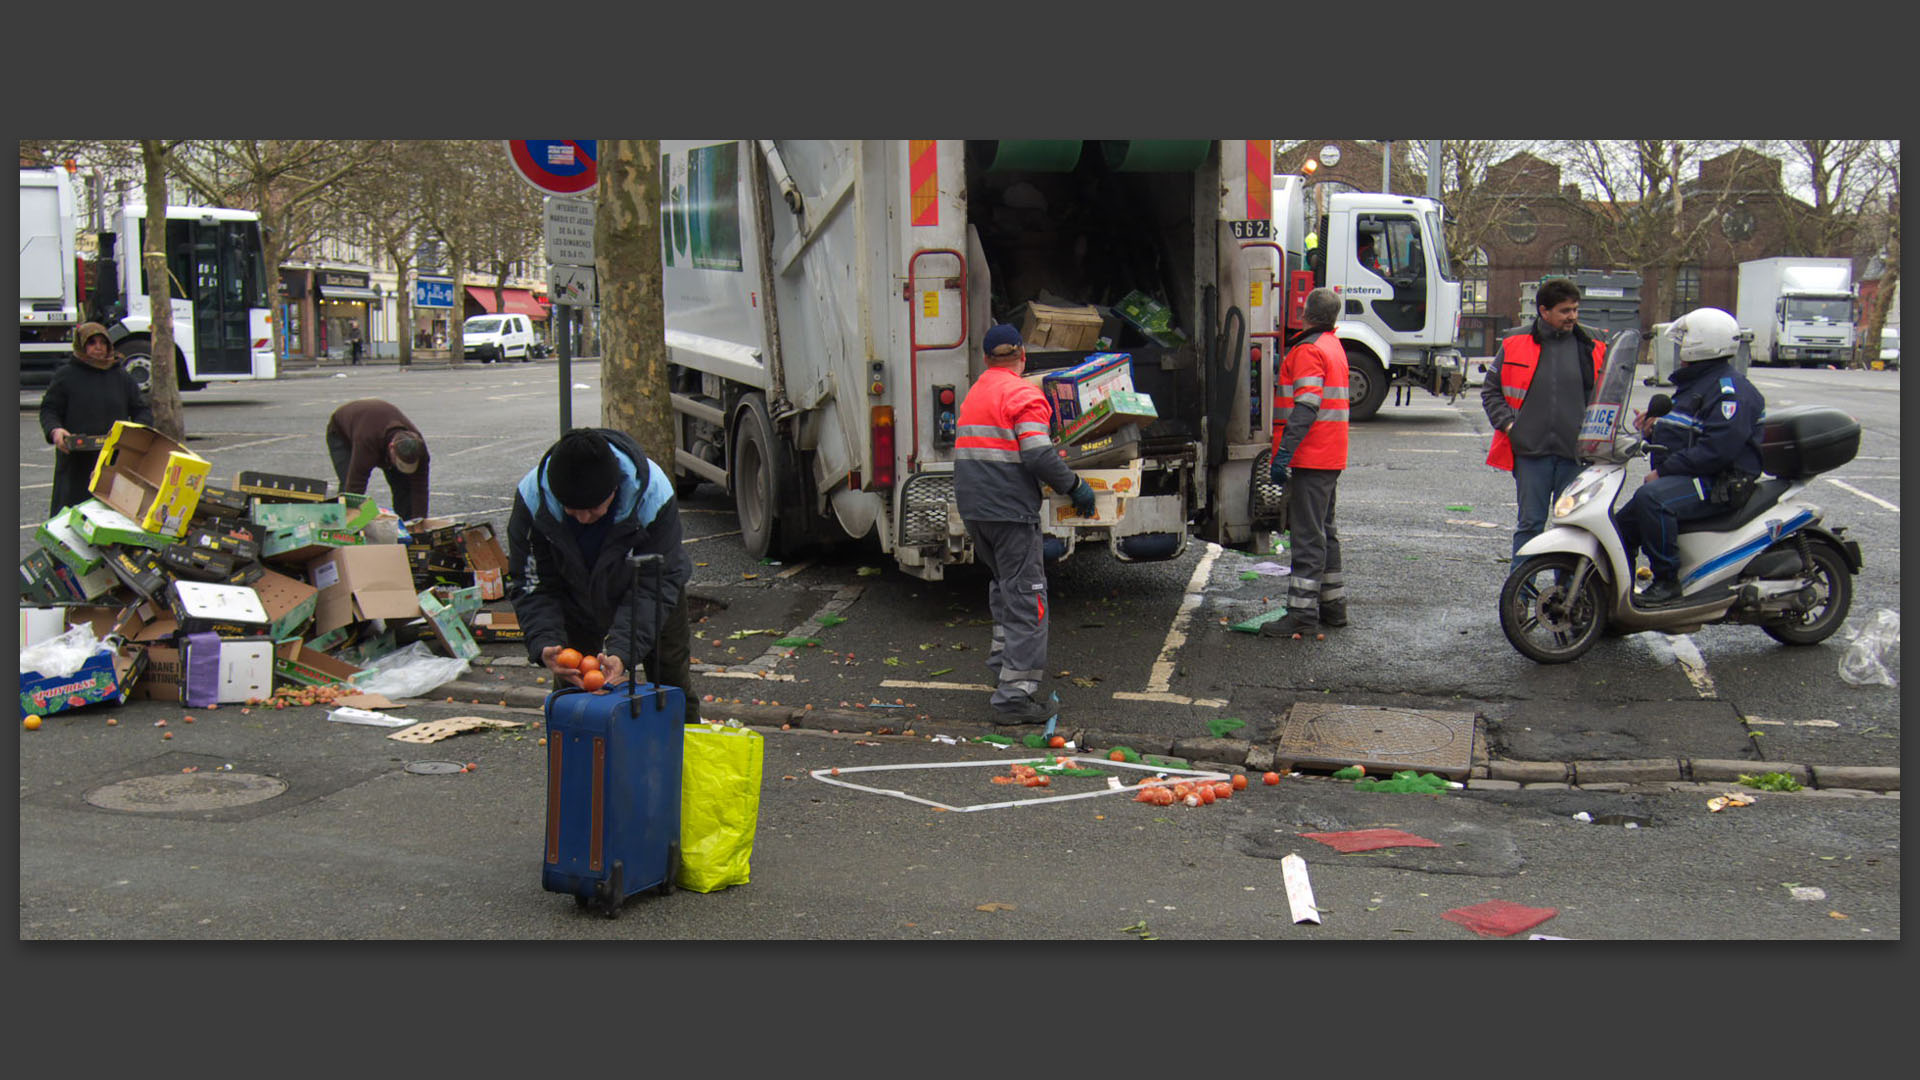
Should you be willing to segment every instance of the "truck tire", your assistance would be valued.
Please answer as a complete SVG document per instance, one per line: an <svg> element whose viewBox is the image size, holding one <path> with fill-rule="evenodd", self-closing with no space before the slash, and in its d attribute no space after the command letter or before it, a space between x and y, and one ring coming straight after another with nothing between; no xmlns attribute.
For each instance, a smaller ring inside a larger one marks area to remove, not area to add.
<svg viewBox="0 0 1920 1080"><path fill-rule="evenodd" d="M1368 351L1350 343L1345 344L1349 365L1350 396L1349 401L1349 422L1368 420L1377 413L1385 401L1389 386L1388 376L1380 361Z"/></svg>
<svg viewBox="0 0 1920 1080"><path fill-rule="evenodd" d="M764 558L778 553L777 523L781 498L781 481L787 473L786 454L773 429L763 397L755 393L744 396L737 420L730 463L731 480L743 545L753 557Z"/></svg>
<svg viewBox="0 0 1920 1080"><path fill-rule="evenodd" d="M133 378L144 394L152 395L152 365L150 340L143 338L128 338L115 347L122 359L123 366ZM183 362L176 351L176 388L183 393L204 389L206 383L189 381Z"/></svg>

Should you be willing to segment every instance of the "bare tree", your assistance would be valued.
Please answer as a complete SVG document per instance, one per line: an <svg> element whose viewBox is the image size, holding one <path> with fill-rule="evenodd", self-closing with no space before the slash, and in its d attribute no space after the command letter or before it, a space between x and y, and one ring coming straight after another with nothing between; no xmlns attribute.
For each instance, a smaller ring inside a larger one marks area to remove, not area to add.
<svg viewBox="0 0 1920 1080"><path fill-rule="evenodd" d="M1857 355L1870 362L1879 358L1883 331L1889 314L1897 297L1901 265L1900 171L1900 147L1898 143L1878 142L1871 153L1871 165L1879 174L1877 187L1885 191L1884 230L1885 235L1883 268L1876 291L1865 317L1865 329Z"/></svg>
<svg viewBox="0 0 1920 1080"><path fill-rule="evenodd" d="M451 359L456 365L463 361L464 345L461 311L466 288L466 271L474 263L475 252L487 252L491 226L487 215L495 202L489 195L497 178L488 175L508 166L499 143L494 141L450 140L414 142L413 148L421 167L421 222L426 232L445 246L453 280L454 310L449 320Z"/></svg>
<svg viewBox="0 0 1920 1080"><path fill-rule="evenodd" d="M207 140L194 143L189 150L175 155L170 170L191 191L212 205L257 211L261 218L264 254L270 277L276 280L283 262L325 236L341 221L337 185L371 159L379 143L351 140Z"/></svg>
<svg viewBox="0 0 1920 1080"><path fill-rule="evenodd" d="M384 142L376 145L362 165L341 179L339 195L344 216L366 234L369 239L393 264L397 282L394 300L397 310L399 365L412 365L412 297L407 285L423 228L421 192L426 180L415 144Z"/></svg>
<svg viewBox="0 0 1920 1080"><path fill-rule="evenodd" d="M173 295L167 256L167 158L178 141L142 139L140 145L145 172L144 186L146 198L145 236L140 239L139 255L147 280L149 309L152 313L150 336L151 376L149 386L149 399L158 431L179 443L185 436L184 412L177 382L171 299ZM131 249L123 257L134 257ZM130 245L136 238L126 238Z"/></svg>
<svg viewBox="0 0 1920 1080"><path fill-rule="evenodd" d="M1784 161L1791 173L1776 195L1791 252L1813 256L1850 256L1861 216L1884 198L1881 182L1885 174L1876 161L1874 140L1803 139L1771 141L1766 148L1769 154ZM1790 188L1809 192L1811 211L1791 193Z"/></svg>
<svg viewBox="0 0 1920 1080"><path fill-rule="evenodd" d="M1442 140L1440 196L1447 210L1447 249L1456 274L1462 271L1466 260L1475 249L1482 248L1517 221L1516 213L1539 195L1534 190L1514 188L1510 174L1500 178L1490 167L1521 153L1534 153L1535 143L1506 140ZM1415 141L1407 161L1416 189L1425 192L1428 170L1433 168L1425 141Z"/></svg>
<svg viewBox="0 0 1920 1080"><path fill-rule="evenodd" d="M659 160L657 140L600 140L595 247L604 316L602 335L603 425L630 433L653 460L671 475L675 440L667 370L662 291Z"/></svg>

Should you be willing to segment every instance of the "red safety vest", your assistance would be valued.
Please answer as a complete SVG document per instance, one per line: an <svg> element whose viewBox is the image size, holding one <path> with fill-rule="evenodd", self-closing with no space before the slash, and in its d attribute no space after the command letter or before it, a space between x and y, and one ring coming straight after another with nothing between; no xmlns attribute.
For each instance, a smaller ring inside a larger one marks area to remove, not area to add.
<svg viewBox="0 0 1920 1080"><path fill-rule="evenodd" d="M1275 390L1272 449L1277 453L1284 434L1286 421L1297 398L1317 402L1317 414L1289 463L1293 467L1340 470L1347 465L1349 421L1349 366L1345 350L1333 331L1322 331L1293 348L1282 362Z"/></svg>
<svg viewBox="0 0 1920 1080"><path fill-rule="evenodd" d="M1523 404L1541 353L1540 345L1532 333L1514 334L1503 341L1500 373L1501 391L1509 406L1518 412ZM1511 471L1515 462L1509 435L1504 430L1495 430L1486 463L1491 466ZM1592 342L1595 383L1599 382L1604 364L1605 344L1597 339Z"/></svg>

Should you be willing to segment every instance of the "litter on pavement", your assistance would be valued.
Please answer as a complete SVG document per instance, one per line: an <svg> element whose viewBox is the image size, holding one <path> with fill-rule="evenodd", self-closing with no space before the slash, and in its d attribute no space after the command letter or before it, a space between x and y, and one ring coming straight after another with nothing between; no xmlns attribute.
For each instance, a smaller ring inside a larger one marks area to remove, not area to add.
<svg viewBox="0 0 1920 1080"><path fill-rule="evenodd" d="M1398 847L1442 847L1440 843L1397 829L1377 828L1336 832L1304 833L1298 835L1323 843L1344 854Z"/></svg>
<svg viewBox="0 0 1920 1080"><path fill-rule="evenodd" d="M1493 900L1478 904L1443 912L1441 918L1463 925L1483 937L1507 937L1532 928L1558 915L1558 908L1534 908L1503 900Z"/></svg>
<svg viewBox="0 0 1920 1080"><path fill-rule="evenodd" d="M1305 923L1320 924L1321 920L1312 890L1305 861L1297 854L1289 854L1281 860L1284 882L1291 912L1292 921L1296 924Z"/></svg>
<svg viewBox="0 0 1920 1080"><path fill-rule="evenodd" d="M859 766L815 769L808 774L820 782L864 792L891 796L946 811L963 813L1077 800L1110 795L1135 789L1127 787L1116 789L1103 784L1086 791L1037 798L960 806L951 805L898 790L854 783L842 778L854 773L896 772L962 768L1047 767L1067 776L1089 777L1089 773L1080 771L1114 768L1132 769L1148 773L1163 773L1205 782L1231 782L1228 774L1210 770L1188 769L1061 755L1010 762L1002 760L945 762Z"/></svg>

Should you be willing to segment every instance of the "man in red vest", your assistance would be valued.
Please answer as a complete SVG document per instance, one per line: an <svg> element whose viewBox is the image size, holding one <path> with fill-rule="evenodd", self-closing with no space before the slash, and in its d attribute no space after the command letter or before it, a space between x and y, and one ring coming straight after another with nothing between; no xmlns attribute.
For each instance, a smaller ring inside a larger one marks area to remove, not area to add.
<svg viewBox="0 0 1920 1080"><path fill-rule="evenodd" d="M1337 481L1347 462L1349 422L1349 366L1345 351L1333 330L1342 304L1334 290L1318 287L1309 293L1302 312L1305 329L1295 337L1278 373L1274 411L1274 441L1269 478L1289 496L1287 519L1293 547L1286 616L1262 626L1261 635L1297 639L1318 634L1321 626L1340 627L1348 623L1340 541L1334 523Z"/></svg>
<svg viewBox="0 0 1920 1080"><path fill-rule="evenodd" d="M956 505L980 561L990 572L989 605L994 627L987 663L997 674L997 686L989 699L995 724L1043 723L1057 715L1054 696L1043 702L1038 694L1045 675L1048 639L1039 482L1070 497L1078 514L1091 517L1096 507L1094 491L1061 460L1049 437L1053 408L1038 389L1021 379L1027 357L1018 330L1005 324L990 327L983 340L987 368L962 400L957 423L954 476Z"/></svg>
<svg viewBox="0 0 1920 1080"><path fill-rule="evenodd" d="M1583 416L1604 362L1605 346L1577 324L1580 290L1566 278L1543 281L1536 294L1537 317L1529 332L1506 336L1485 377L1482 392L1483 407L1494 431L1487 464L1514 472L1518 503L1517 527L1512 535L1513 554L1544 530L1553 499L1581 473L1577 449Z"/></svg>

